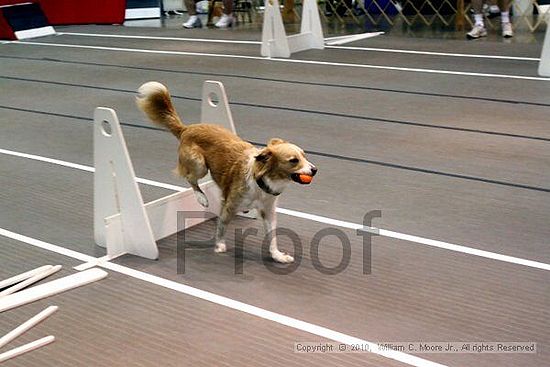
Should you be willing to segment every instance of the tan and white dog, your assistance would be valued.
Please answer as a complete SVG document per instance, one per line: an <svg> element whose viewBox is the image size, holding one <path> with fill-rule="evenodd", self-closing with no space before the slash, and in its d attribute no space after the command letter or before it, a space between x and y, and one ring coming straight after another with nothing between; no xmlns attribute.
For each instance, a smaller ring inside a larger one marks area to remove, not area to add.
<svg viewBox="0 0 550 367"><path fill-rule="evenodd" d="M276 228L276 209L277 199L289 182L293 181L303 184L308 184L317 171L316 167L306 159L304 151L295 145L277 138L271 139L265 148L259 149L220 126L209 124L184 125L173 107L168 89L158 82L147 82L139 88L136 100L138 107L154 122L166 128L180 140L177 172L188 181L201 205L208 208L208 199L198 185L198 181L210 172L213 179L222 191L222 207L217 223L215 252L226 252L224 236L227 225L238 212L255 208L260 215L266 234ZM293 257L280 251L275 237L268 248L272 257L276 262L287 263L293 262Z"/></svg>

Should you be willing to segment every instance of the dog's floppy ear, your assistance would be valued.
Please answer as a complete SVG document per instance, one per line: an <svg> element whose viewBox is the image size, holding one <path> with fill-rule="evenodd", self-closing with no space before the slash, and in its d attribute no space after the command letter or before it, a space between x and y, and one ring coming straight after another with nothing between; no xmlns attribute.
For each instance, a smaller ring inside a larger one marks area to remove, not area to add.
<svg viewBox="0 0 550 367"><path fill-rule="evenodd" d="M269 148L265 148L261 150L259 154L255 156L256 161L264 163L268 161L271 157L272 156L272 152Z"/></svg>
<svg viewBox="0 0 550 367"><path fill-rule="evenodd" d="M268 146L280 144L284 143L285 141L279 138L273 138L268 142Z"/></svg>

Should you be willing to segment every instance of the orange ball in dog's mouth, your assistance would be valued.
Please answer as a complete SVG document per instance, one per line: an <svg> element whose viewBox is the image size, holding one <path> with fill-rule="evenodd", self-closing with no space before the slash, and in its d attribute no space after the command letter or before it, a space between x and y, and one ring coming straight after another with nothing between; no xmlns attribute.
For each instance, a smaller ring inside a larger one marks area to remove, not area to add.
<svg viewBox="0 0 550 367"><path fill-rule="evenodd" d="M304 174L292 174L291 177L295 182L302 184L309 184L312 182L313 176Z"/></svg>

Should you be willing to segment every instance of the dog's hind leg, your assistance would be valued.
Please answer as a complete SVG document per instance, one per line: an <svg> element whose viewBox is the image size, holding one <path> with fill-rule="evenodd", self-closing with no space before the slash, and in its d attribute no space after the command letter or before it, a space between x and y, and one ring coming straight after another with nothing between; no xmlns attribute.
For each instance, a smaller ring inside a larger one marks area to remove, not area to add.
<svg viewBox="0 0 550 367"><path fill-rule="evenodd" d="M199 186L198 184L198 180L194 177L187 177L187 180L191 186L194 192L195 196L197 200L202 206L206 208L209 206L209 202L207 197Z"/></svg>
<svg viewBox="0 0 550 367"><path fill-rule="evenodd" d="M177 167L177 171L179 175L185 177L185 178L191 186L198 202L205 208L209 206L209 202L207 197L201 189L197 181L208 173L208 169L203 156L192 148L184 148L180 150L179 163Z"/></svg>

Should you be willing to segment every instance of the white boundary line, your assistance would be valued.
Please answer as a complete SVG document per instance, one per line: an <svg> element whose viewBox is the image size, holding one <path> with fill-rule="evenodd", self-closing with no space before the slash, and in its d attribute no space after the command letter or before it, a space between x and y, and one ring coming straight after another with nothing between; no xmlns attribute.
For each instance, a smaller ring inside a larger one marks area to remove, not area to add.
<svg viewBox="0 0 550 367"><path fill-rule="evenodd" d="M89 262L94 261L97 259L91 256L80 253L57 245L55 245L36 239L23 235L1 228L0 229L0 236L7 237L45 250L69 257L79 260L83 262Z"/></svg>
<svg viewBox="0 0 550 367"><path fill-rule="evenodd" d="M497 78L505 79L526 80L550 82L550 78L515 75L497 74L469 72L452 71L435 69L426 69L375 65L318 61L312 60L289 59L273 58L267 58L254 56L221 54L178 51L151 50L145 49L123 48L100 46L94 46L67 44L62 44L20 41L11 41L10 44L17 45L30 45L46 47L54 47L86 49L121 52L127 52L151 54L156 54L186 56L194 56L220 58L229 58L266 61L284 63L303 64L329 66L344 67L398 71L450 75Z"/></svg>
<svg viewBox="0 0 550 367"><path fill-rule="evenodd" d="M338 49L360 51L367 51L380 52L393 53L412 54L419 55L440 56L451 57L474 58L494 59L505 60L528 61L540 61L540 58L521 57L515 56L493 55L474 54L454 53L450 53L427 51L410 50L377 48L365 47L343 46L326 46L326 48L334 49Z"/></svg>
<svg viewBox="0 0 550 367"><path fill-rule="evenodd" d="M384 229L380 229L375 227L365 227L362 225L334 219L307 213L281 208L277 208L277 212L291 216L297 217L335 226L356 230L361 230L383 236L402 240L415 243L462 253L509 263L550 271L550 264L520 258L482 250L461 245L458 245L447 242L406 234Z"/></svg>
<svg viewBox="0 0 550 367"><path fill-rule="evenodd" d="M150 40L180 41L189 42L216 43L240 44L244 44L261 45L260 41L232 40L215 39L197 38L171 37L149 36L144 36L136 35L138 36L128 35L100 34L87 33L69 32L58 32L57 35L81 36L88 37L111 38L133 39Z"/></svg>
<svg viewBox="0 0 550 367"><path fill-rule="evenodd" d="M289 327L315 335L349 345L360 344L369 346L372 353L417 367L447 367L444 365L398 351L379 349L378 345L375 343L290 317L209 292L147 273L109 262L99 262L97 266L137 279L223 306ZM0 235L32 245L59 253L59 246L0 228ZM89 262L90 256L69 250L70 252L61 253L66 256Z"/></svg>
<svg viewBox="0 0 550 367"><path fill-rule="evenodd" d="M46 157L7 150L0 148L0 154L9 155L49 163L85 171L90 172L95 172L95 168L93 167L55 159ZM135 180L139 183L162 188L175 191L183 191L186 189L183 187L140 178L138 178Z"/></svg>
<svg viewBox="0 0 550 367"><path fill-rule="evenodd" d="M277 208L277 212L286 215L296 217L334 226L356 230L360 229L378 235L402 240L428 246L490 259L537 269L550 271L550 264L540 262L511 256L451 243L397 232L373 227L365 227L363 225L321 216L283 208ZM89 172L93 172L95 168L92 167L40 156L19 152L4 149L0 149L0 154L4 154L24 158L45 162L82 170ZM156 181L139 178L135 178L137 182L157 187L179 191L185 190L185 188ZM91 258L92 262L96 258Z"/></svg>
<svg viewBox="0 0 550 367"><path fill-rule="evenodd" d="M13 156L49 163L67 167L85 171L90 172L95 172L95 168L88 166L60 160L46 157L42 156L13 151L0 148L0 154L10 155Z"/></svg>
<svg viewBox="0 0 550 367"><path fill-rule="evenodd" d="M366 51L422 55L455 57L472 58L478 58L527 61L540 61L540 58L521 57L500 55L467 54L461 53L450 53L426 51L393 49L365 47L341 46L326 46L326 48L335 49L353 50L358 51ZM233 40L215 39L193 38L170 37L131 35L98 34L90 33L65 32L57 32L58 35L80 36L89 37L112 38L131 39L154 40L179 41L190 42L217 43L242 44L261 45L260 41ZM325 41L331 41L353 36L355 35L342 36L325 38ZM374 32L382 34L384 32Z"/></svg>

